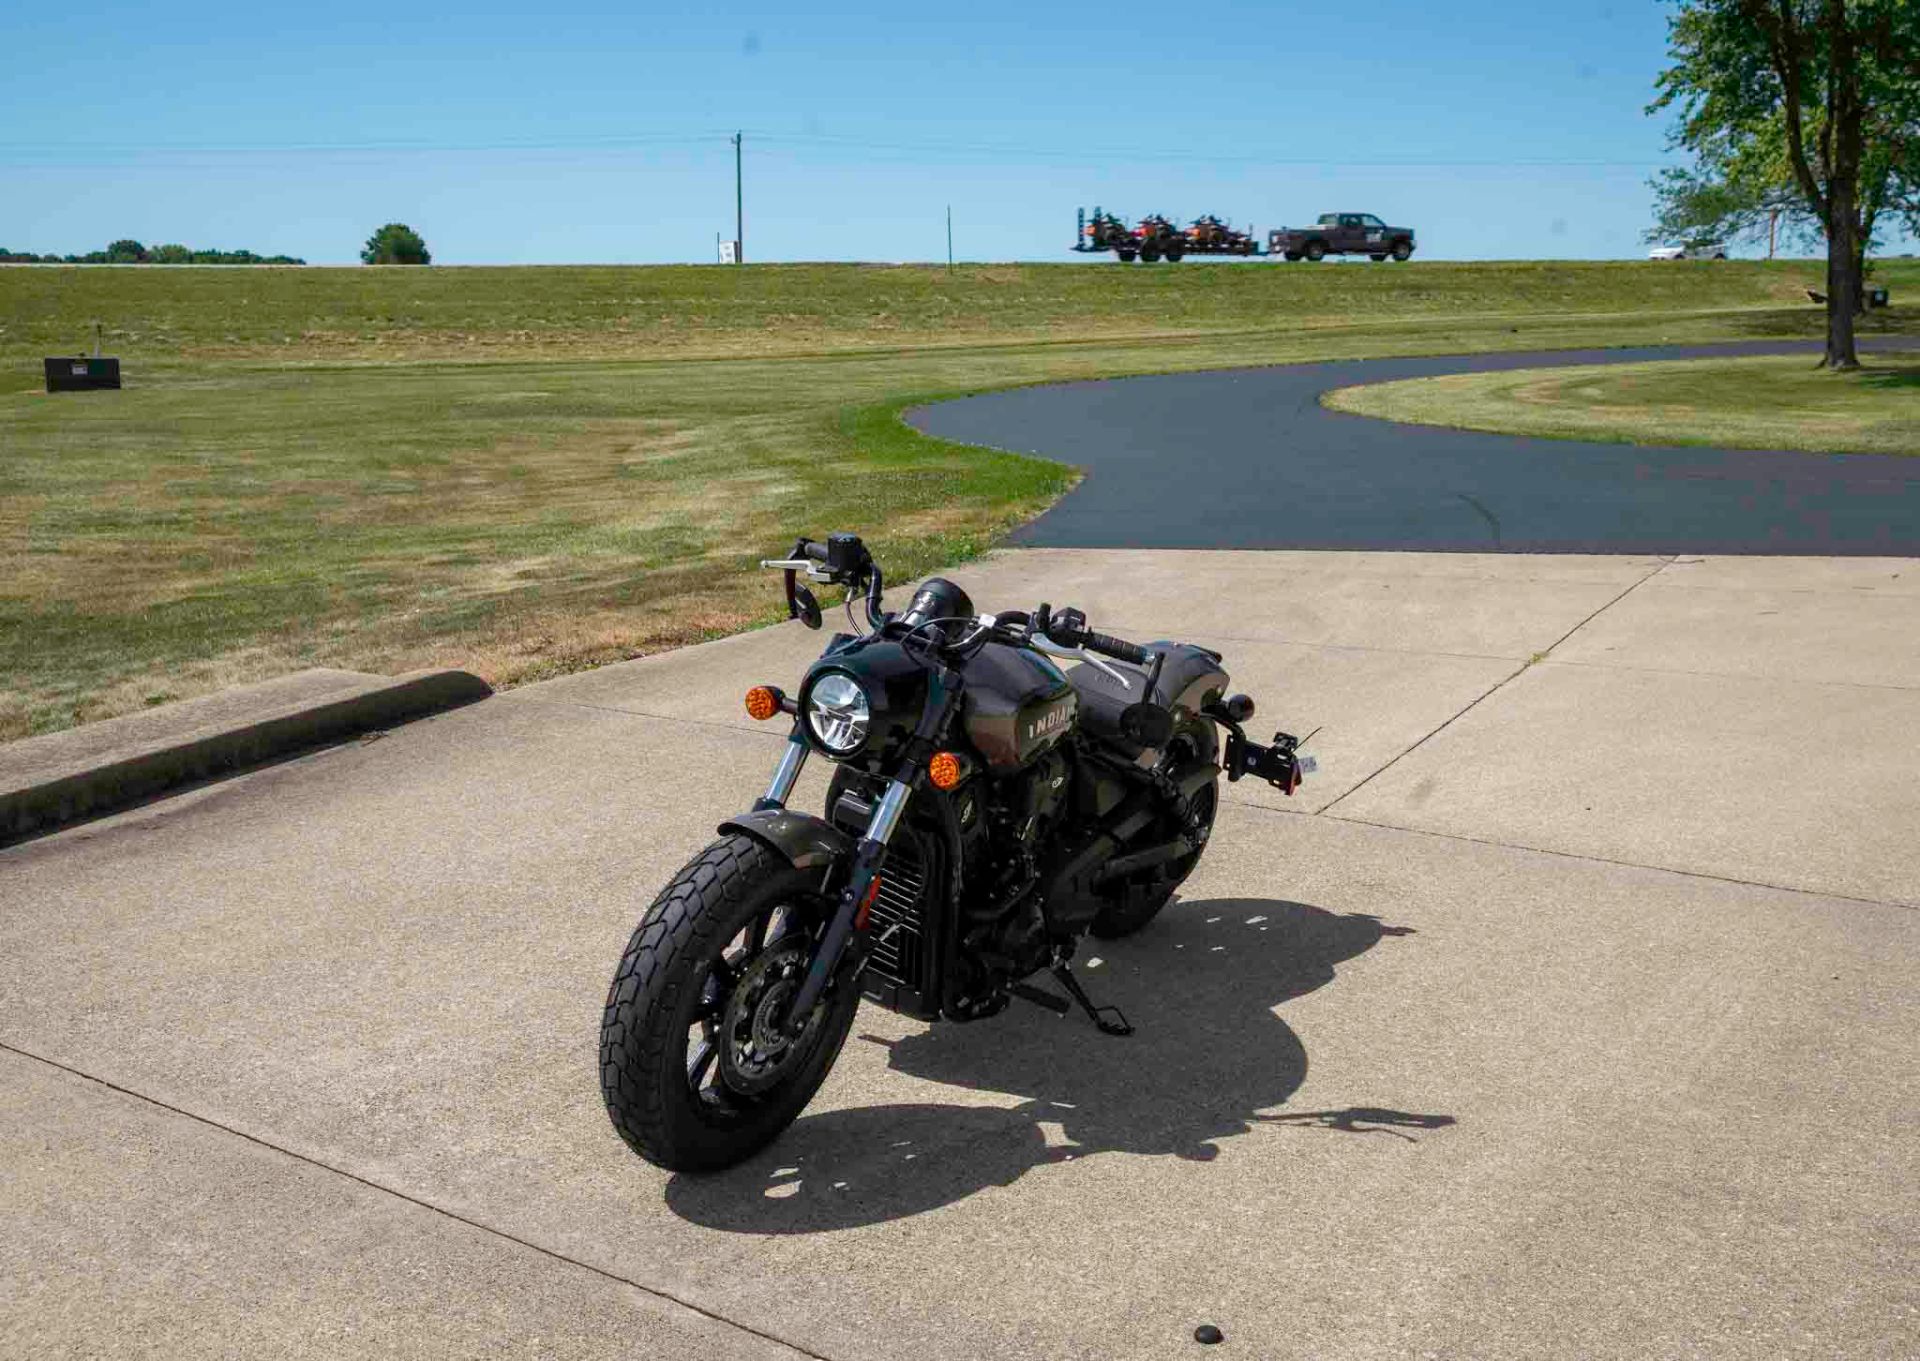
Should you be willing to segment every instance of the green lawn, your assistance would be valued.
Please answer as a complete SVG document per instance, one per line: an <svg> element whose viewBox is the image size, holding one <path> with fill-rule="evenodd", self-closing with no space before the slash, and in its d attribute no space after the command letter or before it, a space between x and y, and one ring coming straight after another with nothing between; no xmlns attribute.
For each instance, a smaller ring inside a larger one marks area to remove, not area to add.
<svg viewBox="0 0 1920 1361"><path fill-rule="evenodd" d="M1772 306L1811 312L1802 289L1821 280L1819 268L1801 263L1563 263L1284 266L1266 263L1221 266L1191 263L1153 268L1069 264L966 266L954 273L922 266L407 268L0 269L0 354L38 356L89 343L97 320L117 354L294 360L560 357L645 358L884 350L896 347L1278 331L1412 320L1491 321L1510 314L1690 317ZM1920 267L1888 265L1920 280Z"/></svg>
<svg viewBox="0 0 1920 1361"><path fill-rule="evenodd" d="M974 554L1071 485L1071 469L921 438L896 420L908 401L1023 382L1340 357L1818 334L1820 316L1797 292L1820 274L1812 265L1184 265L1152 269L1090 266L858 267L439 269L0 268L0 737L43 731L317 663L381 671L462 665L508 685L763 622L777 611L775 583L752 564L802 531L861 530L896 578ZM97 319L127 366L124 392L49 396L40 391L39 357L79 346ZM1920 282L1920 266L1888 267L1897 298Z"/></svg>
<svg viewBox="0 0 1920 1361"><path fill-rule="evenodd" d="M1803 357L1684 361L1449 376L1347 388L1326 395L1325 405L1341 410L1400 421L1545 437L1629 443L1920 455L1920 353L1884 354L1867 356L1860 372L1828 373Z"/></svg>

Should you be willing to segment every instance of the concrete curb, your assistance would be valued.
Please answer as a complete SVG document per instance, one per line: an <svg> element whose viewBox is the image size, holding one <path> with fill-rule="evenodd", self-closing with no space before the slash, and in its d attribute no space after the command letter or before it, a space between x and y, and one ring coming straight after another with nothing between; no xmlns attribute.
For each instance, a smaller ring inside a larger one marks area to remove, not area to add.
<svg viewBox="0 0 1920 1361"><path fill-rule="evenodd" d="M494 693L484 680L460 670L429 670L390 678L322 668L68 731L22 740L0 748L0 845L82 818L101 814L182 784L283 757L305 749L467 704Z"/></svg>

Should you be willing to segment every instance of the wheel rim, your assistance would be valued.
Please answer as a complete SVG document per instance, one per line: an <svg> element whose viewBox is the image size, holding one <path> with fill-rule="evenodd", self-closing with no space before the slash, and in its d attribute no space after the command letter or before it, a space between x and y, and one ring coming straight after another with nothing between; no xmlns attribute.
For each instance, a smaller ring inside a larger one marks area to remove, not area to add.
<svg viewBox="0 0 1920 1361"><path fill-rule="evenodd" d="M689 1091L700 1104L716 1112L738 1110L766 1097L802 1066L819 1035L827 1008L824 998L797 1037L786 1037L775 1024L800 982L812 952L813 938L805 924L806 918L794 905L783 903L767 907L724 944L708 964L687 1032L683 1058Z"/></svg>

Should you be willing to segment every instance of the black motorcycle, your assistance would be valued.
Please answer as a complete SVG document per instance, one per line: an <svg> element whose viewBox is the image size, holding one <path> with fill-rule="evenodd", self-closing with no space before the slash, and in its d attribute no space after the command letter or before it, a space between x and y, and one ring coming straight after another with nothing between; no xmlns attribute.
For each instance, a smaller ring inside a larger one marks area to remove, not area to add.
<svg viewBox="0 0 1920 1361"><path fill-rule="evenodd" d="M1171 898L1206 849L1217 809L1219 777L1257 776L1290 795L1314 765L1287 733L1262 746L1244 735L1254 701L1231 694L1220 654L1189 643L1139 645L1092 631L1076 609L978 614L964 590L940 577L926 581L898 615L882 609L883 574L857 535L834 534L824 543L800 539L788 558L762 564L783 571L789 614L818 629L821 607L800 577L844 587L850 632L835 634L792 696L769 684L749 688L745 706L755 719L791 718L791 731L767 793L664 887L633 933L610 989L601 1032L602 1091L615 1128L636 1152L664 1169L724 1169L762 1148L796 1118L836 1060L862 997L919 1020L979 1021L1021 998L1064 1014L1076 1003L1105 1034L1131 1034L1123 1015L1090 1001L1068 963L1082 934L1111 939L1141 930ZM837 763L823 818L786 805L810 753ZM1049 970L1072 1002L1025 980ZM863 600L868 629L854 622L855 600Z"/></svg>

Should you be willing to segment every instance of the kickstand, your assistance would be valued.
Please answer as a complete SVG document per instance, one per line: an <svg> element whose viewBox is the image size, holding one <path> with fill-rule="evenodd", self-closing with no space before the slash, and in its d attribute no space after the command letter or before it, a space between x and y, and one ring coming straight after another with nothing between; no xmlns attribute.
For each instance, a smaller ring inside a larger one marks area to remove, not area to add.
<svg viewBox="0 0 1920 1361"><path fill-rule="evenodd" d="M1102 1033L1117 1036L1130 1036L1135 1030L1126 1020L1123 1013L1115 1006L1095 1007L1065 959L1053 964L1051 972Z"/></svg>

